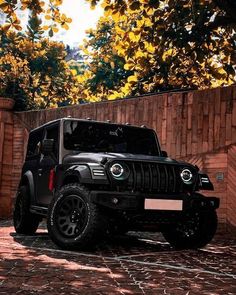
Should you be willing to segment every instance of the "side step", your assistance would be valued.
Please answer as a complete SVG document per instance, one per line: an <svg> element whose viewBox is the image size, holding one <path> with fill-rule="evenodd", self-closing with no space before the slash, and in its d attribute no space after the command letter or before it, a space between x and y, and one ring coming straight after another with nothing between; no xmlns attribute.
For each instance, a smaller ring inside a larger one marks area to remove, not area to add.
<svg viewBox="0 0 236 295"><path fill-rule="evenodd" d="M46 217L47 215L48 208L47 207L31 206L30 208L30 212L36 214Z"/></svg>

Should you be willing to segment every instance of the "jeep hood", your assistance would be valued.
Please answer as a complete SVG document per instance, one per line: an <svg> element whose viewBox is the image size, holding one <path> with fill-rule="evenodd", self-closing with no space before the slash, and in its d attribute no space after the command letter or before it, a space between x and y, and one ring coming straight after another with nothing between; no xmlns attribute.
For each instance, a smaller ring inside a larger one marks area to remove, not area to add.
<svg viewBox="0 0 236 295"><path fill-rule="evenodd" d="M189 166L193 166L191 164L174 160L168 157L151 156L147 155L138 154L120 153L88 153L80 152L82 153L70 154L65 156L62 163L67 164L88 163L95 163L100 164L113 159L122 160L126 160L147 161L147 162L152 161L161 163L172 164L180 164Z"/></svg>

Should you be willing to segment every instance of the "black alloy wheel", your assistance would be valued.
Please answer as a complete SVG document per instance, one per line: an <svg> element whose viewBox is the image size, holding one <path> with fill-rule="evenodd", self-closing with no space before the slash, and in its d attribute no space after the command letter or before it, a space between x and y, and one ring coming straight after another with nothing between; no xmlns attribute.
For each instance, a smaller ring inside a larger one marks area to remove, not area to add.
<svg viewBox="0 0 236 295"><path fill-rule="evenodd" d="M67 198L62 201L61 205L58 209L56 215L56 220L58 229L63 236L67 238L73 238L77 236L80 232L82 232L85 227L88 220L88 210L85 202L80 196L74 195L69 195L71 196L67 196Z"/></svg>
<svg viewBox="0 0 236 295"><path fill-rule="evenodd" d="M85 187L76 183L72 183L64 186L56 193L49 207L48 211L47 226L49 235L55 244L57 244L60 248L70 250L86 249L93 248L105 234L107 227L107 219L100 207L90 201L90 191Z"/></svg>

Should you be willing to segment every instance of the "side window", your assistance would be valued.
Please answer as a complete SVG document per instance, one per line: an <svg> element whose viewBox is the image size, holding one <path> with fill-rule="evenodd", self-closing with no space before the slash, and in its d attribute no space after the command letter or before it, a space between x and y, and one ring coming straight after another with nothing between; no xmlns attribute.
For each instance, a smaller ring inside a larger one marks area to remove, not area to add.
<svg viewBox="0 0 236 295"><path fill-rule="evenodd" d="M53 152L55 157L58 158L59 148L59 125L53 125L55 126L48 127L46 130L45 138L48 139L53 139L54 141L54 148Z"/></svg>
<svg viewBox="0 0 236 295"><path fill-rule="evenodd" d="M34 131L30 133L28 141L27 152L26 158L30 157L39 155L41 142L43 134L43 129L39 129L39 130Z"/></svg>

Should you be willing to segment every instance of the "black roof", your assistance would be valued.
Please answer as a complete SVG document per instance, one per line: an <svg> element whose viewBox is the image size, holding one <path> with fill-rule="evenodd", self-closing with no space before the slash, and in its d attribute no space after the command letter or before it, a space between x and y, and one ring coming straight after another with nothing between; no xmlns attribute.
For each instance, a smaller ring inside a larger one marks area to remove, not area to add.
<svg viewBox="0 0 236 295"><path fill-rule="evenodd" d="M48 122L38 127L37 127L30 131L30 133L40 129L48 126L57 122L71 120L73 120L85 122L99 123L120 126L129 126L135 128L145 128L150 129L152 128L148 128L144 125L140 126L132 125L128 123L125 124L115 123L108 120L107 121L103 121L93 120L89 118L85 119L74 118L70 117L64 117L62 118L56 119Z"/></svg>

